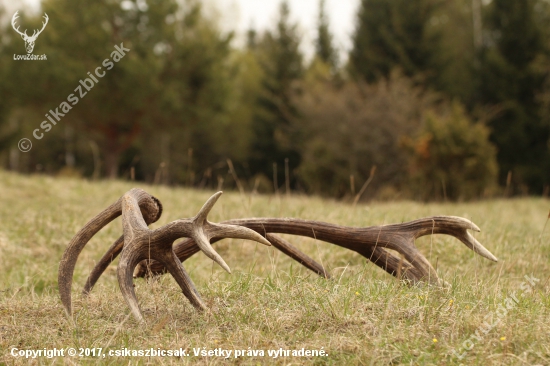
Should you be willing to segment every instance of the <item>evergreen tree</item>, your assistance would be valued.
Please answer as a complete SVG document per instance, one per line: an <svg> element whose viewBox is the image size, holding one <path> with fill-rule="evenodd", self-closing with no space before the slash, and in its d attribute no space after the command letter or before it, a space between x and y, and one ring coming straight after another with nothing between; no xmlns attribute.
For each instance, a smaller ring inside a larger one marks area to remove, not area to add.
<svg viewBox="0 0 550 366"><path fill-rule="evenodd" d="M324 62L330 66L333 71L337 68L338 58L337 52L333 45L333 37L329 29L329 24L328 19L326 13L325 4L325 0L319 0L319 12L317 29L316 50L316 56Z"/></svg>
<svg viewBox="0 0 550 366"><path fill-rule="evenodd" d="M481 0L453 0L441 4L437 9L430 23L430 32L437 34L441 41L431 53L432 63L436 71L433 76L434 84L429 85L453 99L460 100L471 109L475 103L474 96L476 92L475 74L477 61L475 52L480 49L481 31L480 6Z"/></svg>
<svg viewBox="0 0 550 366"><path fill-rule="evenodd" d="M357 28L353 37L353 46L350 56L350 70L354 75L370 82L375 81L382 77L387 78L390 74L391 70L397 67L401 68L406 76L415 76L429 71L432 60L432 54L437 46L437 35L431 34L428 30L429 21L436 8L436 0L420 0L416 1L404 0L362 0L357 19Z"/></svg>
<svg viewBox="0 0 550 366"><path fill-rule="evenodd" d="M257 51L263 72L262 89L257 100L257 111L253 121L254 140L252 144L251 169L253 174L262 173L271 179L273 170L273 163L277 164L280 168L284 167L284 162L288 157L291 170L299 165L299 155L293 148L296 137L288 133L291 122L298 117L298 112L292 98L295 82L303 76L303 57L299 50L299 38L296 24L291 24L288 3L284 0L280 6L278 23L275 32L267 32L259 43ZM283 181L284 175L279 173L279 178Z"/></svg>
<svg viewBox="0 0 550 366"><path fill-rule="evenodd" d="M252 50L256 48L257 42L257 31L253 28L252 27L247 30L247 48L250 50Z"/></svg>
<svg viewBox="0 0 550 366"><path fill-rule="evenodd" d="M42 5L51 22L39 39L38 49L49 56L45 62L18 62L10 73L0 71L0 93L12 95L12 99L26 110L35 109L38 116L28 120L24 133L28 135L45 119L44 113L59 106L79 84L79 80L92 77L87 72L105 72L104 77L94 76L97 80L91 89L87 90L63 117L26 156L34 159L34 165L50 166L63 149L64 132L67 127L74 130L77 168L91 175L90 141L97 146L97 154L107 176L116 177L139 161L136 167L136 177L153 180L161 163L166 167L171 160L170 173L176 182L192 182L188 150L194 149L193 161L198 165L207 166L231 156L236 129L226 117L227 105L232 103L229 60L231 34L221 34L215 23L206 19L199 1L189 0L183 4L175 0L124 1L118 0L92 3L81 0L44 0ZM113 57L114 45L130 49L119 62ZM20 41L4 45L22 48ZM113 62L110 66L103 61L108 58ZM5 134L0 133L0 144ZM40 14L36 21L40 24Z"/></svg>
<svg viewBox="0 0 550 366"><path fill-rule="evenodd" d="M516 184L528 187L531 192L541 193L544 185L550 184L550 156L548 146L550 135L549 127L542 122L538 114L540 107L537 97L544 82L544 76L537 64L537 59L545 53L543 38L543 33L535 19L536 0L494 0L488 8L487 21L487 41L482 54L482 62L479 72L479 99L482 103L496 106L500 112L490 123L492 130L492 139L498 148L498 158L502 183L510 170Z"/></svg>

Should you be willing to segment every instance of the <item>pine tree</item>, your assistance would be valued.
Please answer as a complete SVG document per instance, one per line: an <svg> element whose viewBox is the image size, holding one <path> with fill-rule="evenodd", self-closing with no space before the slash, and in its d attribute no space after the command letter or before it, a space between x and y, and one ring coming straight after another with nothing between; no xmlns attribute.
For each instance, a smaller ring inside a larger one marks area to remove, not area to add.
<svg viewBox="0 0 550 366"><path fill-rule="evenodd" d="M256 47L257 43L257 31L253 28L252 27L247 30L247 47L249 50L253 50Z"/></svg>
<svg viewBox="0 0 550 366"><path fill-rule="evenodd" d="M263 72L262 90L257 100L257 112L253 121L254 141L252 145L252 154L250 166L253 174L261 173L270 178L272 177L273 164L277 164L280 168L284 167L284 160L288 158L291 170L299 164L299 155L293 147L295 136L291 135L289 129L294 120L298 118L298 112L292 98L295 82L303 76L303 57L299 50L299 38L296 24L291 24L288 3L284 0L280 6L278 23L275 32L267 32L257 46L258 55ZM284 175L279 174L279 178L284 179Z"/></svg>
<svg viewBox="0 0 550 366"><path fill-rule="evenodd" d="M317 29L316 50L316 54L318 58L330 66L333 71L337 68L338 58L337 52L333 44L333 37L329 29L329 23L328 18L326 14L325 4L325 0L319 0L319 12Z"/></svg>
<svg viewBox="0 0 550 366"><path fill-rule="evenodd" d="M428 23L436 8L436 2L432 0L420 0L416 1L404 0L362 0L358 15L358 24L353 39L353 48L350 54L350 67L352 74L371 82L377 80L382 77L387 78L392 70L397 67L401 68L405 75L412 76L428 71L431 64L431 54L436 46L437 36L428 32Z"/></svg>
<svg viewBox="0 0 550 366"><path fill-rule="evenodd" d="M515 182L528 188L532 192L541 192L544 185L550 184L550 172L543 166L550 167L550 157L548 143L550 136L549 127L541 122L538 113L540 106L536 96L541 90L544 80L544 75L537 65L537 59L545 52L543 38L543 33L535 19L536 0L494 0L487 10L487 40L481 58L482 62L479 72L479 101L496 106L501 111L490 123L492 130L492 139L498 148L498 160L501 170L501 183L511 171Z"/></svg>
<svg viewBox="0 0 550 366"><path fill-rule="evenodd" d="M202 14L199 1L188 1L183 8L177 0L121 1L100 0L99 5L81 0L44 0L41 5L50 18L50 23L40 36L37 50L48 55L47 69L42 62L19 62L8 69L0 68L0 115L5 95L9 95L10 109L3 113L9 114L17 112L15 108L33 109L41 119L28 118L29 123L21 124L23 137L30 136L36 127L45 136L27 155L29 168L40 164L48 171L55 171L63 165L57 158L65 150L64 141L70 139L66 128L74 129L76 167L87 175L94 169L90 154L90 140L95 145L106 176L115 177L136 164L136 178L154 178L160 163L171 159L170 173L178 183L191 181L182 177L189 171L188 148L194 148L193 162L207 167L223 159L235 157L225 152L243 149L235 148L233 131L240 130L223 116L233 101L229 56L231 38L218 30L216 24ZM39 126L46 112L59 106L72 92L79 98L56 126L50 125L51 132ZM1 42L8 54L21 53L22 42L8 23L7 33L15 42ZM120 61L107 64L103 61L118 61L113 57L114 45L130 49ZM80 79L96 78L92 89L75 91ZM7 134L0 130L0 145ZM105 76L87 76L95 71ZM42 13L35 19L40 24Z"/></svg>

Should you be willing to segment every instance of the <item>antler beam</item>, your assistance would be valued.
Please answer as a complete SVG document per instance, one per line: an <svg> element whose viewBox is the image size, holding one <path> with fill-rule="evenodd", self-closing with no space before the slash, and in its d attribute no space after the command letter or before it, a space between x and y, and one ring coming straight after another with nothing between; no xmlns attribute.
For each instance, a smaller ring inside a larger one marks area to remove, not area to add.
<svg viewBox="0 0 550 366"><path fill-rule="evenodd" d="M476 253L496 263L497 258L473 237L467 230L481 231L476 225L467 219L451 216L437 216L412 221L406 223L358 228L336 225L317 221L283 218L260 218L233 220L225 221L226 224L238 225L247 227L261 234L272 233L278 233L304 236L331 243L355 251L371 261L378 266L394 276L401 276L413 282L426 281L436 284L440 283L437 273L426 258L418 250L414 244L415 240L420 237L433 234L447 234L455 237ZM174 251L182 262L197 252L195 245L191 240L186 240L174 245ZM326 273L324 269L320 271L315 269L318 265L303 253L299 252L295 259L301 262L307 267L320 274ZM164 273L164 269L159 263L152 263L147 265L152 274ZM145 276L144 263L137 267L136 276ZM268 234L272 245L278 248L275 234ZM395 255L385 249L392 249L403 255L403 259Z"/></svg>

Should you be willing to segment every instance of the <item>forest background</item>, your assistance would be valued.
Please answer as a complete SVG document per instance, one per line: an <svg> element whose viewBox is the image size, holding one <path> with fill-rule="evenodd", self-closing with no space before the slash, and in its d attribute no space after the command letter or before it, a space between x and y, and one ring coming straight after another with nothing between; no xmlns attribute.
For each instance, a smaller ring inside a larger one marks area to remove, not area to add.
<svg viewBox="0 0 550 366"><path fill-rule="evenodd" d="M292 19L287 1L281 1L275 23L266 31L249 30L245 47L235 47L234 32L222 30L219 20L203 9L199 0L102 0L91 2L80 0L43 0L38 15L20 8L16 26L23 30L41 29L45 11L50 21L37 39L34 54L47 54L47 61L16 61L14 55L26 54L23 40L12 28L12 13L0 7L0 163L5 169L24 173L81 176L94 179L105 178L133 179L150 183L205 188L221 188L263 193L307 193L345 199L369 199L464 200L513 195L550 195L550 1L541 0L360 0L350 51L344 58L335 45L325 4L321 0L314 57L307 59L301 51L299 26ZM131 50L38 141L30 136L73 91L120 44ZM33 146L27 153L17 148L20 138L31 138Z"/></svg>

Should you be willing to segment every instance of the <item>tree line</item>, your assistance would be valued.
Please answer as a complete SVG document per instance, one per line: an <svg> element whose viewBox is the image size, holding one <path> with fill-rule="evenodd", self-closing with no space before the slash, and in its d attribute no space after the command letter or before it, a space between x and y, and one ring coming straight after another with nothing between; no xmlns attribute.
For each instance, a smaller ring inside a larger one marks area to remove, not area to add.
<svg viewBox="0 0 550 366"><path fill-rule="evenodd" d="M308 61L301 52L299 25L291 21L289 3L281 1L276 24L266 31L248 30L246 47L233 47L234 33L222 31L215 16L205 13L199 0L124 0L87 2L83 0L42 0L42 13L34 17L20 10L22 29L40 29L44 11L51 21L38 38L34 53L47 55L47 61L17 61L11 56L26 53L21 39L10 24L12 15L0 9L0 163L7 169L22 172L132 179L153 183L210 188L231 188L259 192L300 192L352 199L470 199L515 194L548 195L550 187L550 42L550 3L545 0L415 0L360 0L351 49L345 59L335 45L324 0L320 0L314 58ZM82 98L26 153L16 148L18 139L31 136L52 111L113 52L115 44L130 50L97 80Z"/></svg>

